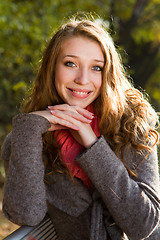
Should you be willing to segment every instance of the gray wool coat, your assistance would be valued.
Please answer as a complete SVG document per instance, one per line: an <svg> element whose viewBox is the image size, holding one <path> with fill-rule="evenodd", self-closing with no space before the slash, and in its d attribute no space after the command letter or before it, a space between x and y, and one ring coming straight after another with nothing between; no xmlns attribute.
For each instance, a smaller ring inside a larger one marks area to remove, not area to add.
<svg viewBox="0 0 160 240"><path fill-rule="evenodd" d="M4 189L3 209L4 213L9 220L19 225L36 225L41 221L48 212L55 226L60 239L65 240L120 240L125 239L138 240L143 239L156 240L160 239L160 232L158 227L160 220L160 203L159 180L158 162L156 149L148 155L146 159L142 161L144 157L132 148L126 150L125 159L126 164L132 169L137 171L138 176L134 178L129 175L124 165L114 153L102 135L90 148L85 150L75 159L85 171L89 177L92 183L92 189L89 191L77 177L74 182L67 176L63 174L57 173L46 175L50 170L44 167L44 158L47 158L42 153L43 144L42 141L42 135L50 128L50 123L45 118L32 114L20 114L13 118L13 127L12 131L6 138L2 147L2 160L3 158L6 174L6 179ZM53 184L47 184L44 178L48 181Z"/></svg>

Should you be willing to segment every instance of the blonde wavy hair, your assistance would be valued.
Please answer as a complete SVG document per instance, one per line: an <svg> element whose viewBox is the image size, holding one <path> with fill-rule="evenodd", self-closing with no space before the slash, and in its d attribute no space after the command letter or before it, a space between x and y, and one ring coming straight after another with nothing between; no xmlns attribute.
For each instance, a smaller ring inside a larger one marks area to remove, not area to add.
<svg viewBox="0 0 160 240"><path fill-rule="evenodd" d="M107 31L95 21L86 19L77 20L75 19L71 19L58 30L51 39L44 53L41 64L34 85L32 93L30 97L23 106L23 112L28 112L46 109L48 105L54 105L63 103L56 90L54 81L56 60L61 49L62 42L71 37L83 36L98 42L104 55L105 63L103 70L103 81L100 96L95 100L94 105L96 110L100 117L100 131L116 154L120 156L124 151L126 146L131 146L139 151L143 150L152 151L153 147L158 141L158 133L155 129L155 125L159 121L156 113L140 91L134 88L126 74L122 64L121 59L111 38ZM44 150L48 157L50 163L54 171L60 171L60 169L65 172L68 171L58 155L57 146L55 141L51 132L47 132L43 137L44 143ZM129 168L128 170L130 174L135 175ZM120 158L125 164L123 157Z"/></svg>

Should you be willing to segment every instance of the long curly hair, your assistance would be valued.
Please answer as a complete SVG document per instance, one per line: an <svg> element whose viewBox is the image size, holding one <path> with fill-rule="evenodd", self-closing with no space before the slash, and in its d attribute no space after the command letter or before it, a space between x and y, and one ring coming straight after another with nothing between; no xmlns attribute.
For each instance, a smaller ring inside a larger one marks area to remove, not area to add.
<svg viewBox="0 0 160 240"><path fill-rule="evenodd" d="M35 80L32 93L23 106L22 112L29 112L46 109L50 105L54 105L63 103L56 90L54 81L56 60L61 49L62 42L71 37L83 36L98 42L104 55L105 63L103 70L103 81L100 96L95 100L94 105L95 108L100 117L100 131L107 141L113 150L119 157L123 155L126 146L132 146L139 151L143 150L152 151L153 147L158 141L158 133L155 129L155 126L158 121L158 116L147 100L139 90L135 89L125 71L121 61L121 58L117 51L112 39L107 31L95 21L86 19L77 20L75 19L71 19L58 30L51 39L44 53L39 71ZM49 161L52 166L53 170L57 171L68 172L60 157L54 137L52 132L47 132L43 137L45 154L47 154ZM135 175L129 168L128 170L130 174ZM123 157L120 158L125 164Z"/></svg>

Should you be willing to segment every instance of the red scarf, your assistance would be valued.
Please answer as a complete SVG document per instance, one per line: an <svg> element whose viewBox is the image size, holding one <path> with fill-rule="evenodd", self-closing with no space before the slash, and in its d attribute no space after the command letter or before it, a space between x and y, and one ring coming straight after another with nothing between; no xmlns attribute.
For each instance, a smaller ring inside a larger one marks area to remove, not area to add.
<svg viewBox="0 0 160 240"><path fill-rule="evenodd" d="M89 188L90 186L90 180L85 172L80 166L74 159L85 149L82 145L77 142L68 129L64 129L66 130L58 130L54 132L54 135L57 140L58 143L61 148L61 155L62 159L69 169L72 175L73 176L74 176L81 179L85 185ZM97 115L93 112L91 106L89 105L86 109L93 113L94 113L94 117L91 123L90 124L96 136L98 137L100 136L99 125L99 119Z"/></svg>

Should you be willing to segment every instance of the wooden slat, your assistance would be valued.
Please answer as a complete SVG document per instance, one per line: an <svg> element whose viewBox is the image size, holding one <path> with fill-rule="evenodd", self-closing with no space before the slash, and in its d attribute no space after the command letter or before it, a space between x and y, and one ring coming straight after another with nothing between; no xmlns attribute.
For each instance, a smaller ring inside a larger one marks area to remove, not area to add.
<svg viewBox="0 0 160 240"><path fill-rule="evenodd" d="M23 226L18 229L3 240L58 240L58 236L57 235L56 230L51 220L47 215L42 222L36 226L35 227L31 227Z"/></svg>

